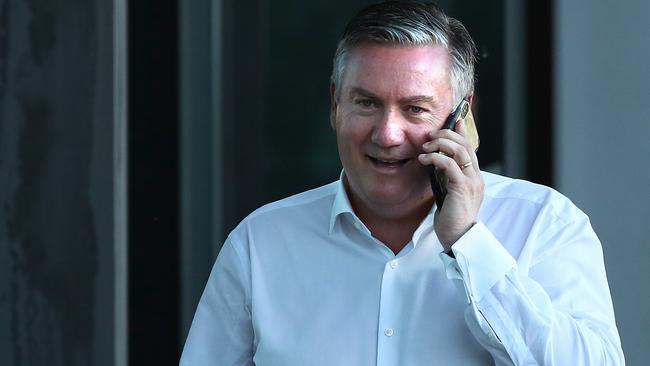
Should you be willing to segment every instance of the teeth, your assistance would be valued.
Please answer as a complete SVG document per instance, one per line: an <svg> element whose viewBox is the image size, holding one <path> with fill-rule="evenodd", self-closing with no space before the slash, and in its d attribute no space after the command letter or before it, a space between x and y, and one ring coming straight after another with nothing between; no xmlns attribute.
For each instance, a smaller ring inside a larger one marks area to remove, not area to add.
<svg viewBox="0 0 650 366"><path fill-rule="evenodd" d="M378 163L390 165L401 164L405 163L407 159L383 159L369 155L367 156Z"/></svg>
<svg viewBox="0 0 650 366"><path fill-rule="evenodd" d="M398 164L402 162L402 160L388 160L380 159L376 158L375 160L377 160L379 162L387 164Z"/></svg>

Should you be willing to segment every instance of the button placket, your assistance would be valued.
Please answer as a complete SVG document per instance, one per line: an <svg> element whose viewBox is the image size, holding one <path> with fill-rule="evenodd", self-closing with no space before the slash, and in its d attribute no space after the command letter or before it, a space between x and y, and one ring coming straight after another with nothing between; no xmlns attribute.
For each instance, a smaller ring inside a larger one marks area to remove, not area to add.
<svg viewBox="0 0 650 366"><path fill-rule="evenodd" d="M377 366L392 366L397 365L398 359L397 360L399 342L395 339L399 330L395 328L399 323L398 305L399 303L399 292L397 288L397 281L400 271L396 270L399 265L399 261L396 257L384 263L383 279L381 284L378 331L377 358Z"/></svg>

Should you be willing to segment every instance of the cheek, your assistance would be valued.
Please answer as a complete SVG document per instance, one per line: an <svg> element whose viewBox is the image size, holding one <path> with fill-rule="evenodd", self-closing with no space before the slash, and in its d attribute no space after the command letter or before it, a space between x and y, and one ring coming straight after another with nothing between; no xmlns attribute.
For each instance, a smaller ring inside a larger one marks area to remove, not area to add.
<svg viewBox="0 0 650 366"><path fill-rule="evenodd" d="M408 132L408 138L412 145L416 147L418 150L422 149L422 145L432 139L428 136L430 132L437 129L429 125L428 125L426 126L417 126L412 129Z"/></svg>
<svg viewBox="0 0 650 366"><path fill-rule="evenodd" d="M362 119L345 119L341 121L337 121L337 137L339 145L345 146L345 150L352 150L356 148L361 148L368 140L372 130L372 124Z"/></svg>

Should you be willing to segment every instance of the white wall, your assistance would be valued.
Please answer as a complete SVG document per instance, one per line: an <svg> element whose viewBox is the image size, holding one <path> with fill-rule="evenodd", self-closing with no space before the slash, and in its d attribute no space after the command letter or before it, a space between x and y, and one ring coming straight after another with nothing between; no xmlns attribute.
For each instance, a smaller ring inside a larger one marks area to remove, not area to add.
<svg viewBox="0 0 650 366"><path fill-rule="evenodd" d="M593 225L603 244L608 275L627 364L636 365L646 364L650 357L650 183L650 56L650 26L648 22L650 2L643 0L619 1L555 1L555 141L555 175L557 188L569 197L590 216Z"/></svg>

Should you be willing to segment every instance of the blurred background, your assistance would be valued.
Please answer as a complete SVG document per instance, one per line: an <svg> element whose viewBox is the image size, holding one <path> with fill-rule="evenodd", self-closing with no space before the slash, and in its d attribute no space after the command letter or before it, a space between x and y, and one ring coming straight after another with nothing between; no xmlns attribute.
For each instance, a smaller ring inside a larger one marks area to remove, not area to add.
<svg viewBox="0 0 650 366"><path fill-rule="evenodd" d="M347 19L370 1L352 0L273 1L191 0L128 1L124 0L0 0L0 365L176 365L193 313L223 239L243 217L260 205L337 179L341 169L329 120L329 78L333 53ZM587 212L602 242L619 329L628 365L645 365L650 357L650 224L650 137L648 13L650 1L588 1L446 0L439 5L465 24L480 48L475 110L482 143L479 153L482 169L554 186Z"/></svg>

